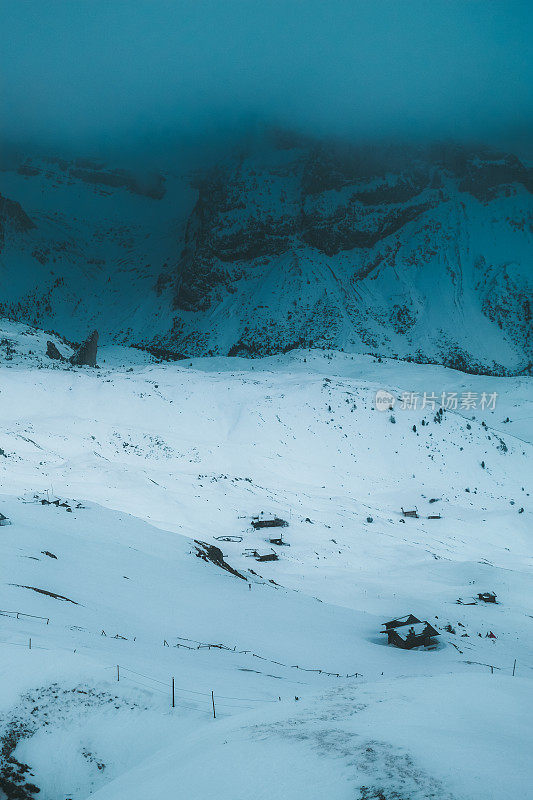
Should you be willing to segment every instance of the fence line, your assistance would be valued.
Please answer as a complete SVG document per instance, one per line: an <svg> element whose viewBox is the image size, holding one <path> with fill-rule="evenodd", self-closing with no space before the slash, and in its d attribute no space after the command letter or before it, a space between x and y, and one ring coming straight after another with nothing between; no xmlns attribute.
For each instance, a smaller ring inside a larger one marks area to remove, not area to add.
<svg viewBox="0 0 533 800"><path fill-rule="evenodd" d="M169 698L171 707L175 708L175 692L182 692L196 695L202 698L211 698L214 719L216 718L215 709L215 699L214 692L194 690L183 687L176 687L173 675L168 682L140 672L128 667L116 665L117 675L117 681L126 679L139 686ZM242 698L231 696L217 695L217 705L223 708L230 708L246 710L252 710L254 706L242 705L242 703L273 703L280 701L282 697L278 696L278 700L261 698ZM181 706L202 713L210 713L196 705L192 705L191 698L185 698L178 696ZM466 660L462 663L489 667L492 675L495 669L501 671L507 668L475 661ZM141 681L139 677L166 687L167 691ZM0 644L27 646L23 643L8 642L0 642ZM515 659L512 668L512 676L516 675L517 659ZM49 648L34 645L35 649L49 650ZM521 666L527 669L533 669L530 665L522 663ZM321 672L321 670L307 669L305 671ZM32 641L30 637L29 642L29 649L32 649ZM108 666L103 669L115 669L115 666ZM231 648L223 647L223 649L238 652ZM237 701L235 702L219 702L219 700ZM305 669L294 664L295 669ZM356 677L359 673L353 675L348 677ZM340 677L337 672L336 676Z"/></svg>
<svg viewBox="0 0 533 800"><path fill-rule="evenodd" d="M464 660L463 663L470 665L477 665L484 666L490 669L492 675L496 669L497 671L503 672L507 670L511 671L513 678L516 674L518 669L526 669L533 670L533 666L519 660L515 658L512 666L499 666L483 662L468 660Z"/></svg>
<svg viewBox="0 0 533 800"><path fill-rule="evenodd" d="M21 617L26 617L36 619L46 620L47 625L49 624L50 618L30 614L24 613L26 612L0 610L0 615L18 619Z"/></svg>
<svg viewBox="0 0 533 800"><path fill-rule="evenodd" d="M137 685L167 697L171 698L171 706L175 708L175 696L177 692L191 693L210 700L214 703L214 693L210 691L199 691L175 686L173 677L167 682L144 673L140 673L128 667L121 665L113 666L109 665L103 669L111 670L117 669L117 682L126 679ZM276 703L280 700L257 698L242 698L229 696L217 695L217 706L224 708L232 708L246 710L251 710L254 706L242 705L250 702L263 703ZM211 713L192 704L192 699L178 696L181 706L203 713ZM139 680L139 676L149 681L168 687L168 692ZM226 700L238 702L219 702L219 698L224 701Z"/></svg>
<svg viewBox="0 0 533 800"><path fill-rule="evenodd" d="M209 649L213 648L233 653L246 655L250 654L254 657L264 661L270 663L287 668L299 669L300 671L313 672L331 677L344 678L363 677L362 673L357 672L350 674L332 672L318 668L305 668L298 665L291 665L264 657L249 650L237 650L236 646L231 647L221 643L207 643L185 637L176 636L175 639L181 640L173 646L178 648L182 647L189 650ZM49 625L49 618L26 614L23 612L8 612L0 611L0 614L6 615L15 615L17 619L21 616L45 620ZM129 638L116 633L112 638L118 640L129 641ZM182 642L190 642L197 645L196 648L182 644ZM107 638L107 634L103 628L100 635ZM169 646L167 640L163 639L163 646ZM136 641L136 637L133 637L133 641Z"/></svg>
<svg viewBox="0 0 533 800"><path fill-rule="evenodd" d="M122 666L121 669L147 679L150 680L154 681L166 686L165 682L155 678L136 672L136 671L126 667Z"/></svg>
<svg viewBox="0 0 533 800"><path fill-rule="evenodd" d="M349 674L328 671L318 668L305 668L298 665L291 665L264 657L249 650L237 650L236 646L231 647L221 643L208 643L184 637L176 636L175 639L181 640L172 646L178 648L184 648L190 650L212 649L213 648L239 654L248 654L263 661L287 668L299 669L300 671L313 672L331 677L344 678L363 677L363 673L356 672ZM181 643L185 641L193 643L197 647L193 647ZM119 639L128 639L117 634L112 638ZM167 639L163 639L163 646L169 646ZM107 635L102 629L102 635ZM132 640L135 641L136 637Z"/></svg>
<svg viewBox="0 0 533 800"><path fill-rule="evenodd" d="M185 637L178 636L174 638L184 641L191 642L197 645L196 649L180 643L173 646L178 647L185 647L190 650L207 649L215 648L239 654L251 654L252 656L269 663L288 668L292 668L308 672L314 672L324 675L337 678L344 677L348 678L355 677L363 677L362 673L356 672L351 674L337 673L317 668L305 668L298 665L290 665L271 659L264 657L249 650L237 650L236 646L232 647L218 643L207 643Z"/></svg>

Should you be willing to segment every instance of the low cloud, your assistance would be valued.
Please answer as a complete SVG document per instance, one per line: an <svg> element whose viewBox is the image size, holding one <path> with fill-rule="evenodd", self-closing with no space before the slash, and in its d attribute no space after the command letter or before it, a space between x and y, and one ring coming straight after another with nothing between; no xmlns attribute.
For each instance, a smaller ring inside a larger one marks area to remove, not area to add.
<svg viewBox="0 0 533 800"><path fill-rule="evenodd" d="M320 135L332 135L365 140L377 138L428 139L436 138L479 139L527 153L533 125L532 15L529 3L518 0L375 0L283 0L76 0L20 0L16 4L5 1L0 39L1 99L4 138L81 151L140 152L156 154L215 150L236 136L267 122Z"/></svg>

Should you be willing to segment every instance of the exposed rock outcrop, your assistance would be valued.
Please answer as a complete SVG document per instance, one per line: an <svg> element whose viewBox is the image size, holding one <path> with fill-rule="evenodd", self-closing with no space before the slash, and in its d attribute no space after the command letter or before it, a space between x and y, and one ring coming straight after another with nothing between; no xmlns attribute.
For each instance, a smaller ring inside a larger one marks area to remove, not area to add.
<svg viewBox="0 0 533 800"><path fill-rule="evenodd" d="M18 202L8 199L0 194L0 252L4 243L7 230L10 228L17 233L25 233L36 226Z"/></svg>
<svg viewBox="0 0 533 800"><path fill-rule="evenodd" d="M69 360L72 365L79 366L88 365L86 366L96 367L97 365L96 361L97 355L98 332L95 330L81 345L75 353L71 356Z"/></svg>
<svg viewBox="0 0 533 800"><path fill-rule="evenodd" d="M198 540L194 540L196 547L196 555L205 561L209 561L217 566L246 581L248 579L244 576L225 561L221 550L215 546Z"/></svg>
<svg viewBox="0 0 533 800"><path fill-rule="evenodd" d="M67 360L60 352L56 346L51 340L47 341L47 346L46 355L50 358L54 360L65 361Z"/></svg>
<svg viewBox="0 0 533 800"><path fill-rule="evenodd" d="M8 199L0 194L0 224L10 222L13 226L15 230L23 232L31 229L36 226L23 209L21 205L16 201Z"/></svg>

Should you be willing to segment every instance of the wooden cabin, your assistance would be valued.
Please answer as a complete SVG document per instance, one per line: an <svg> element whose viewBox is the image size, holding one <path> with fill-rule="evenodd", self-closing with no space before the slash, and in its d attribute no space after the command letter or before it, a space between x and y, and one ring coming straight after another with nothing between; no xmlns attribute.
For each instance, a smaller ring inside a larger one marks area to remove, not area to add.
<svg viewBox="0 0 533 800"><path fill-rule="evenodd" d="M420 621L414 615L410 614L404 617L384 623L385 629L381 632L387 634L388 638L388 643L404 649L410 649L421 646L428 647L432 647L436 645L434 637L440 635L438 631L426 621Z"/></svg>
<svg viewBox="0 0 533 800"><path fill-rule="evenodd" d="M279 557L277 553L269 553L264 555L260 555L255 559L259 562L263 562L280 560L279 559Z"/></svg>
<svg viewBox="0 0 533 800"><path fill-rule="evenodd" d="M10 525L10 520L4 515L1 512L0 514L0 526Z"/></svg>
<svg viewBox="0 0 533 800"><path fill-rule="evenodd" d="M488 592L484 592L482 593L478 593L478 599L484 601L482 602L491 603L496 603L496 594L494 593Z"/></svg>
<svg viewBox="0 0 533 800"><path fill-rule="evenodd" d="M239 543L243 541L243 537L238 535L223 535L219 536L215 536L214 539L220 541L231 542L235 542Z"/></svg>
<svg viewBox="0 0 533 800"><path fill-rule="evenodd" d="M268 543L273 544L279 546L290 546L289 543L284 541L281 535L280 537L270 538Z"/></svg>
<svg viewBox="0 0 533 800"><path fill-rule="evenodd" d="M414 510L405 510L402 506L401 510L404 517L419 518L419 515L416 506Z"/></svg>
<svg viewBox="0 0 533 800"><path fill-rule="evenodd" d="M272 519L265 519L261 520L257 519L252 521L251 523L255 530L263 528L280 527L287 527L289 523L280 518L276 517Z"/></svg>

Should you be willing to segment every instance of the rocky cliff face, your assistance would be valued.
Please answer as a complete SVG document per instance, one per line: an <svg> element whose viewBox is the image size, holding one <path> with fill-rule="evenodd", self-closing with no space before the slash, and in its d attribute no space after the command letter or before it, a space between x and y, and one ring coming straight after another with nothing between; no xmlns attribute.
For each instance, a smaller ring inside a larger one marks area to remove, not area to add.
<svg viewBox="0 0 533 800"><path fill-rule="evenodd" d="M121 171L83 160L70 165L59 159L42 164L26 161L5 176L12 189L0 222L9 217L12 242L2 255L3 312L78 339L89 326L98 328L105 339L163 348L180 353L265 355L300 346L326 347L444 363L464 369L495 372L527 370L531 362L531 247L533 236L532 172L512 155L449 146L365 148L305 140L279 134L226 160L208 174L197 175L187 188L188 204L183 205L184 187L169 176L143 183Z"/></svg>
<svg viewBox="0 0 533 800"><path fill-rule="evenodd" d="M219 350L219 331L196 334L193 320L224 319L235 340L232 344L236 352L266 354L299 344L373 350L385 355L436 360L465 368L503 370L511 364L527 366L530 360L530 248L532 229L532 174L515 157L451 147L369 150L310 145L275 147L243 157L218 169L199 185L199 199L188 224L185 244L174 282L174 307L185 315L179 330L189 346Z"/></svg>

